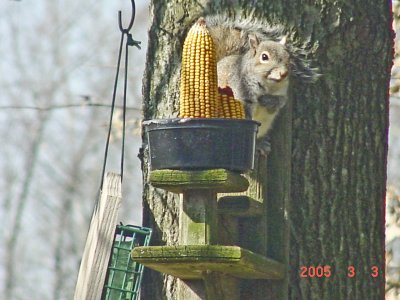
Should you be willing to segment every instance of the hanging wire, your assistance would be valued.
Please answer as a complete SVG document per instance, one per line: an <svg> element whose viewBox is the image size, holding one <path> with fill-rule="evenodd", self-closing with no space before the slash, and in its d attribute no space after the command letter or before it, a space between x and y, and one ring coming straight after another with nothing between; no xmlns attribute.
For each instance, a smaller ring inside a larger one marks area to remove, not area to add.
<svg viewBox="0 0 400 300"><path fill-rule="evenodd" d="M123 104L123 124L122 141L120 173L121 173L121 182L123 178L124 163L125 141L126 115L126 104L127 86L128 64L128 46L135 46L140 50L140 41L133 40L132 36L129 32L133 25L135 17L135 5L134 0L131 0L132 8L132 13L130 22L127 28L123 28L122 23L121 11L118 12L118 20L119 28L121 32L121 37L118 57L116 74L115 79L113 91L111 109L107 139L105 148L103 165L101 177L100 190L101 192L103 185L104 179L107 160L112 126L112 121L114 112L116 96L122 53L124 40L125 35L127 35L127 39L125 47L125 62L124 81Z"/></svg>

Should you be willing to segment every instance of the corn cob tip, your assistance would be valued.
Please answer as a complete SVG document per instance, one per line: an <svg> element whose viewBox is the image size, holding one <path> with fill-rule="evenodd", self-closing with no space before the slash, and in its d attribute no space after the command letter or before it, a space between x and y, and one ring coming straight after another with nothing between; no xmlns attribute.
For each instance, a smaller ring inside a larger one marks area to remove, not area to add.
<svg viewBox="0 0 400 300"><path fill-rule="evenodd" d="M202 117L209 118L218 117L218 110L217 71L215 57L215 50L212 38L206 27L204 18L199 18L195 24L190 29L184 42L182 60L180 90L180 116L184 117L189 116L196 118Z"/></svg>

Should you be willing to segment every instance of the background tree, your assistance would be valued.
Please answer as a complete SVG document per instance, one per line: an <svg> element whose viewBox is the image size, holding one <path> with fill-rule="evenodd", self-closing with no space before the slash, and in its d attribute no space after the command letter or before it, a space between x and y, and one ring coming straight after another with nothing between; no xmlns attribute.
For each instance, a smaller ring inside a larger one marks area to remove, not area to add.
<svg viewBox="0 0 400 300"><path fill-rule="evenodd" d="M393 43L390 2L364 1L361 5L355 1L345 0L332 2L327 0L309 1L153 1L151 5L152 23L149 33L149 46L147 54L147 66L144 81L144 119L167 118L177 115L180 59L183 40L190 25L200 16L206 13L218 13L256 18L285 24L290 42L306 47L311 55L318 63L323 77L314 85L304 85L294 80L291 89L293 112L291 119L292 131L291 189L289 216L290 232L290 244L288 298L293 299L377 299L384 296L384 200L386 176L388 113L388 92ZM155 229L153 244L175 244L177 239L177 196L150 187L146 179L148 174L146 157L144 163L144 224ZM175 299L175 285L174 278L149 271L144 280L143 299ZM330 266L332 273L329 278L301 278L300 273L301 267ZM284 121L290 114L289 110L281 118L274 131L272 142L273 147ZM357 274L352 278L349 267L353 267Z"/></svg>
<svg viewBox="0 0 400 300"><path fill-rule="evenodd" d="M389 140L388 163L388 174L387 183L388 185L386 197L386 276L386 290L385 299L389 300L393 300L398 298L400 294L400 246L400 222L400 213L399 209L400 200L399 196L400 187L398 161L400 157L400 141L399 137L400 131L400 126L399 122L400 118L400 100L399 96L400 86L399 67L400 61L399 50L399 38L400 1L392 1L393 5L393 27L396 33L395 46L395 57L393 65L390 89L390 121Z"/></svg>
<svg viewBox="0 0 400 300"><path fill-rule="evenodd" d="M0 57L0 135L2 139L0 150L0 186L3 192L0 196L0 217L2 221L0 232L0 299L72 299L77 276L91 214L98 192L115 70L120 35L117 16L118 9L123 10L124 22L131 12L130 1L63 1L42 0L38 1L3 1L0 5ZM128 106L135 109L128 110L128 128L123 206L121 210L121 222L140 224L140 161L136 158L140 142L138 137L132 138L136 125L132 121L139 117L140 83L141 71L135 62L146 52L135 49L131 53L129 85ZM116 125L109 155L108 170L119 170L120 132ZM132 33L136 39L143 40L145 36L145 26L140 24L148 18L142 13L143 3L137 3L137 16ZM117 94L117 103L121 103L121 94ZM114 121L118 125L118 114Z"/></svg>

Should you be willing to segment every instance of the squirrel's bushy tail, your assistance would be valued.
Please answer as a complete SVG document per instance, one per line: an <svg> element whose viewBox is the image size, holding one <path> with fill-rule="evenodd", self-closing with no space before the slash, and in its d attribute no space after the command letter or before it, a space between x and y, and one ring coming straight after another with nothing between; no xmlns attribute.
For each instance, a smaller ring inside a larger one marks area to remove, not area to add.
<svg viewBox="0 0 400 300"><path fill-rule="evenodd" d="M297 78L298 78L303 82L308 83L312 83L317 81L321 76L319 69L315 64L314 60L308 57L309 52L303 48L297 47L287 43L286 47L291 57L290 61L291 65L292 75Z"/></svg>
<svg viewBox="0 0 400 300"><path fill-rule="evenodd" d="M249 35L255 35L261 41L269 40L279 42L285 37L284 25L272 25L265 22L261 22L253 19L235 19L220 15L210 15L205 17L205 21L216 46L216 51L217 61L227 56L234 55L243 55L250 49L249 40ZM291 75L301 79L304 82L314 82L321 76L314 64L313 60L308 58L309 51L306 50L305 47L297 47L286 41L285 46L291 57Z"/></svg>

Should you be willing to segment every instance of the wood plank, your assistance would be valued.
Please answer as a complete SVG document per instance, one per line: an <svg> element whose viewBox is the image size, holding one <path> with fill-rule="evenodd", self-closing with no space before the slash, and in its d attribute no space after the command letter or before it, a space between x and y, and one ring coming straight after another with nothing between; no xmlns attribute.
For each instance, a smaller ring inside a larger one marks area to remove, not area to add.
<svg viewBox="0 0 400 300"><path fill-rule="evenodd" d="M235 196L228 194L224 194L226 195L218 199L218 213L220 214L233 216L238 217L247 217L262 216L263 212L263 203L256 200L245 195L241 195Z"/></svg>
<svg viewBox="0 0 400 300"><path fill-rule="evenodd" d="M136 261L152 269L175 276L182 279L203 279L203 273L211 271L229 275L239 278L250 279L283 279L285 272L285 266L273 260L239 247L235 246L207 245L189 245L185 246L161 246L139 247L132 250L132 258Z"/></svg>
<svg viewBox="0 0 400 300"><path fill-rule="evenodd" d="M218 194L219 232L219 236L225 238L220 242L223 244L237 245L254 252L268 257L266 249L267 243L266 224L267 220L266 216L267 206L265 205L267 192L267 183L265 179L267 166L267 157L257 155L260 153L256 152L256 157L254 169L244 175L249 180L249 187L247 191L243 193Z"/></svg>
<svg viewBox="0 0 400 300"><path fill-rule="evenodd" d="M229 193L222 193L218 194L218 200L227 196L247 197L252 200L258 202L262 205L264 201L266 186L262 179L263 178L262 173L266 171L259 168L258 163L257 154L256 156L255 165L253 170L250 170L242 175L247 179L249 183L249 187L245 190L241 192Z"/></svg>
<svg viewBox="0 0 400 300"><path fill-rule="evenodd" d="M84 251L80 267L74 296L74 300L96 300L101 299L106 274L109 260L111 254L114 235L117 222L118 212L121 202L122 197L121 188L121 175L113 173L106 173L100 198L93 214Z"/></svg>
<svg viewBox="0 0 400 300"><path fill-rule="evenodd" d="M177 193L181 193L191 189L198 190L212 190L216 192L240 192L244 191L248 188L249 184L248 180L240 174L224 169L217 169L194 171L172 170L166 169L164 170L155 170L151 171L149 180L153 186Z"/></svg>

